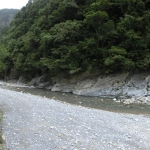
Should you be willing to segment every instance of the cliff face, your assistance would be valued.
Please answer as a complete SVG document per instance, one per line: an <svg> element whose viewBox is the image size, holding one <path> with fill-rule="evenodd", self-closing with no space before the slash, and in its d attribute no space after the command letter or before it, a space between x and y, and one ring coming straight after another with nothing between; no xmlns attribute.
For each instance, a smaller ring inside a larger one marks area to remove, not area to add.
<svg viewBox="0 0 150 150"><path fill-rule="evenodd" d="M60 92L68 92L73 93L78 95L89 96L93 96L108 97L113 98L114 101L119 102L123 102L124 104L137 103L142 104L146 104L150 105L150 72L136 73L131 74L131 73L114 74L106 75L99 74L93 75L86 72L79 75L73 76L70 78L52 79L47 75L40 76L33 78L29 83L27 79L27 76L21 76L18 81L17 83L24 83L29 86L32 86L37 88L41 88L53 91ZM13 78L9 78L11 79L15 79L14 76Z"/></svg>
<svg viewBox="0 0 150 150"><path fill-rule="evenodd" d="M135 103L142 104L146 104L150 105L150 73L139 73L130 75L129 73L123 73L125 74L120 74L105 76L99 76L95 78L89 78L81 80L74 80L69 80L64 82L63 80L58 82L53 86L51 90L54 91L71 92L78 95L91 96L95 96L110 97L117 102L121 102L121 101L125 104ZM119 101L117 100L120 99Z"/></svg>
<svg viewBox="0 0 150 150"><path fill-rule="evenodd" d="M142 73L134 74L130 76L129 73L124 73L122 74L115 74L107 76L100 76L93 78L89 78L81 80L76 79L78 80L71 79L67 81L64 82L63 80L57 82L52 89L52 91L72 92L79 95L92 96L105 96L122 97L145 96L150 95L150 73Z"/></svg>
<svg viewBox="0 0 150 150"><path fill-rule="evenodd" d="M77 76L73 76L72 78L66 79L67 78L58 79L53 85L54 81L52 82L49 81L43 76L32 79L32 80L29 84L30 86L34 86L38 88L44 88L49 89L52 91L70 92L78 95L91 96L104 96L109 97L107 96L114 97L118 97L125 98L137 96L136 97L144 96L145 97L150 96L150 72L145 72L147 73L139 73L133 74L127 73L106 75L99 75L93 76L87 73L84 73Z"/></svg>

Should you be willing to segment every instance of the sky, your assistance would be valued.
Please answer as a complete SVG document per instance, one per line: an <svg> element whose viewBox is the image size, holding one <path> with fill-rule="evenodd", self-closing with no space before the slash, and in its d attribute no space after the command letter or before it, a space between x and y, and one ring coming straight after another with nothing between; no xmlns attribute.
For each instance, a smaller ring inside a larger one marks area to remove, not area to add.
<svg viewBox="0 0 150 150"><path fill-rule="evenodd" d="M0 9L9 8L20 9L28 3L28 0L0 0Z"/></svg>

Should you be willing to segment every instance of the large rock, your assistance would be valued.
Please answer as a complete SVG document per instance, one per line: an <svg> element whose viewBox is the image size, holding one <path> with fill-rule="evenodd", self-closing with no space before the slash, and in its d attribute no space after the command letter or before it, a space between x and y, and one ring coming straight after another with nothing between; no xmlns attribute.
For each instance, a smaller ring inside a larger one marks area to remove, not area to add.
<svg viewBox="0 0 150 150"><path fill-rule="evenodd" d="M146 81L147 84L150 84L150 75L148 76L147 76L145 81Z"/></svg>
<svg viewBox="0 0 150 150"><path fill-rule="evenodd" d="M64 78L57 80L56 84L54 86L51 90L54 91L69 92L73 93L71 92L73 92L75 87L77 83L81 82L94 76L98 74L95 74L93 75L87 72L86 72L84 73L83 73L79 75L73 76L70 78Z"/></svg>
<svg viewBox="0 0 150 150"><path fill-rule="evenodd" d="M148 94L147 89L147 80L146 82L147 76L150 74L146 73L139 73L141 74L136 74L132 75L126 84L123 88L123 95L130 96L130 97L135 96L143 96Z"/></svg>
<svg viewBox="0 0 150 150"><path fill-rule="evenodd" d="M39 76L41 77L36 77L31 80L27 85L30 86L32 86L39 87L37 86L43 83L46 82L46 77L44 76Z"/></svg>
<svg viewBox="0 0 150 150"><path fill-rule="evenodd" d="M128 75L128 73L123 73L125 74L117 74L109 76L103 76L93 79L88 79L77 83L74 89L73 93L80 95L97 96L117 96L122 95L122 91L124 84L125 86L125 81Z"/></svg>
<svg viewBox="0 0 150 150"><path fill-rule="evenodd" d="M36 78L32 78L32 80L28 83L26 84L29 86L36 86L36 81L37 81L39 77L34 77Z"/></svg>
<svg viewBox="0 0 150 150"><path fill-rule="evenodd" d="M20 76L17 82L19 84L23 84L27 83L28 80L26 76Z"/></svg>
<svg viewBox="0 0 150 150"><path fill-rule="evenodd" d="M109 76L93 76L89 77L86 72L86 74L85 77L82 73L82 76L72 77L74 78L68 79L63 79L57 82L53 88L52 87L52 91L53 91L72 92L79 95L94 96L111 96L122 95L122 88L125 83L125 81L128 75L128 73L120 74L116 74Z"/></svg>

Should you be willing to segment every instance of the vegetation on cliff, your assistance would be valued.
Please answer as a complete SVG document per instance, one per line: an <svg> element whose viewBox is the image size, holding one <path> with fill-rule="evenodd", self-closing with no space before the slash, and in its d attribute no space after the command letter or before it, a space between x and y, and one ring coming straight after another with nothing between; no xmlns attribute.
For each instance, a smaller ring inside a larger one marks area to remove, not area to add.
<svg viewBox="0 0 150 150"><path fill-rule="evenodd" d="M73 74L79 72L101 70L106 73L109 73L119 71L127 71L133 68L144 70L148 70L150 66L150 0L96 0L39 0L29 0L28 4L19 11L12 22L7 32L3 36L1 41L2 49L0 47L0 53L4 53L6 57L0 58L1 65L5 67L0 67L0 71L3 72L9 73L12 68L19 73L28 73L32 74L39 73L50 72L54 75L67 74Z"/></svg>

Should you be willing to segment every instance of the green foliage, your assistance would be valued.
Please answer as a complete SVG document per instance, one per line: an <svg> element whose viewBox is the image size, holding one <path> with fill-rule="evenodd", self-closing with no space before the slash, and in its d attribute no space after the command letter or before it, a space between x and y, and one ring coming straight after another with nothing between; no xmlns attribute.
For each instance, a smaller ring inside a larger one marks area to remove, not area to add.
<svg viewBox="0 0 150 150"><path fill-rule="evenodd" d="M109 57L105 59L105 63L104 61L105 66L106 66L110 69L105 71L107 72L105 73L108 73L119 70L121 71L124 70L129 70L134 64L131 60L126 57L127 53L125 49L118 47L112 46L110 50L109 48Z"/></svg>
<svg viewBox="0 0 150 150"><path fill-rule="evenodd" d="M6 62L5 59L9 56L9 52L8 51L5 47L4 45L0 45L0 72L4 72L7 68L8 67L6 63L4 62Z"/></svg>
<svg viewBox="0 0 150 150"><path fill-rule="evenodd" d="M26 73L37 74L45 71L50 72L54 75L63 74L73 74L85 71L93 72L99 70L101 70L107 73L119 71L128 71L133 67L139 69L146 70L150 70L150 13L149 8L150 4L149 0L146 1L142 0L96 0L50 0L30 0L27 5L18 12L11 23L9 28L3 32L3 36L0 42L2 46L0 53L3 53L0 58L0 69L2 73L4 70L12 68L19 72Z"/></svg>
<svg viewBox="0 0 150 150"><path fill-rule="evenodd" d="M75 37L79 34L78 33L81 26L81 23L79 21L75 21L67 20L68 21L57 24L53 27L50 29L49 34L50 36L51 34L51 41L52 39L55 43L59 43L65 41L65 42L70 41L72 41L76 42L76 41Z"/></svg>

